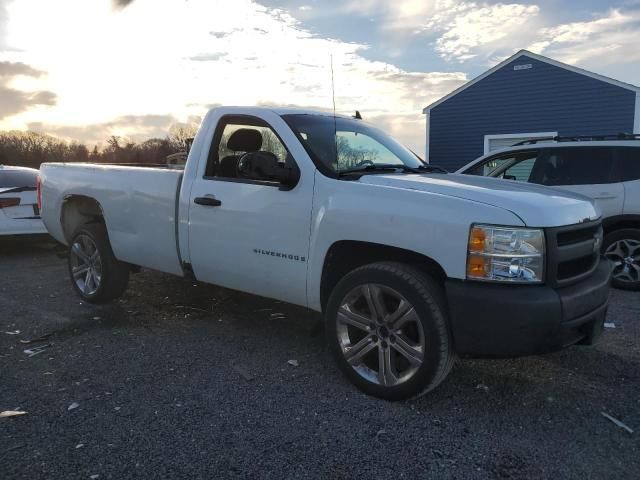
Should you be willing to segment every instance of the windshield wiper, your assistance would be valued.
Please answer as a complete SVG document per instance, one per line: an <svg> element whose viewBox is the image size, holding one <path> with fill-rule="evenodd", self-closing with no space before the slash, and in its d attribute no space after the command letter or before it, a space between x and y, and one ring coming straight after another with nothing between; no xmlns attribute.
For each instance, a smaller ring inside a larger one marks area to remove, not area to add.
<svg viewBox="0 0 640 480"><path fill-rule="evenodd" d="M433 172L448 173L446 170L441 167L428 165L427 164L416 167L410 167L403 164L399 165L393 164L382 164L380 165L367 165L363 167L343 170L337 172L339 176L354 174L364 174L370 172L377 172L400 171L408 173L418 173L416 174Z"/></svg>
<svg viewBox="0 0 640 480"><path fill-rule="evenodd" d="M450 173L444 168L436 165L424 164L423 164L413 170L417 170L419 172L429 172L446 173L444 174Z"/></svg>
<svg viewBox="0 0 640 480"><path fill-rule="evenodd" d="M403 169L404 166L396 165L367 165L362 167L350 169L341 170L336 173L340 176L352 174L361 174L370 172L385 171L393 171Z"/></svg>

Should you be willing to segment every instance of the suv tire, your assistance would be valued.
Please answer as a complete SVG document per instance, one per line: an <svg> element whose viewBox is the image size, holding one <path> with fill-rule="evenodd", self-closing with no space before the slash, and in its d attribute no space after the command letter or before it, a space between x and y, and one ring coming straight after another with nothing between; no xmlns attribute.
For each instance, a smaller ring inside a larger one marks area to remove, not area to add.
<svg viewBox="0 0 640 480"><path fill-rule="evenodd" d="M612 284L615 288L630 290L640 290L640 229L626 228L627 229L616 230L611 232L605 236L603 247L604 255L613 263L612 278Z"/></svg>

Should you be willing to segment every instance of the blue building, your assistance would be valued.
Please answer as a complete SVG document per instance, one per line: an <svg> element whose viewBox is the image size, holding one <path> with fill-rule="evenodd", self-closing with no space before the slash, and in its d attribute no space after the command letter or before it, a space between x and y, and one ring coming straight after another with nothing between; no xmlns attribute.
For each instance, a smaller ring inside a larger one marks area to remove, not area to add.
<svg viewBox="0 0 640 480"><path fill-rule="evenodd" d="M508 146L521 140L559 135L564 136L628 133L640 133L640 88L538 55L525 50L521 51L424 109L426 116L426 157L431 163L455 170L487 152Z"/></svg>

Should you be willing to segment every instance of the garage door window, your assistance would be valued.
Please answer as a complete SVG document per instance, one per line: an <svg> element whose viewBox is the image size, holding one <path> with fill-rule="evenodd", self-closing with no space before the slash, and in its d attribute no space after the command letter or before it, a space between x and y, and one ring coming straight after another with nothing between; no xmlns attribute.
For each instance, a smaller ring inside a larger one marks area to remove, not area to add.
<svg viewBox="0 0 640 480"><path fill-rule="evenodd" d="M486 154L490 152L512 146L519 142L531 140L551 139L557 136L559 132L531 132L527 133L494 134L484 136L484 153Z"/></svg>

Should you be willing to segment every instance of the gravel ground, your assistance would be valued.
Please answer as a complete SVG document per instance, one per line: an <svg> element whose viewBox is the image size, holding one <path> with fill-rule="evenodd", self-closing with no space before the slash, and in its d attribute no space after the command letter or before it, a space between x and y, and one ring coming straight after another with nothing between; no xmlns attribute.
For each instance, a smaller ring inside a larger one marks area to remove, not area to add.
<svg viewBox="0 0 640 480"><path fill-rule="evenodd" d="M146 270L132 277L129 290L119 303L98 307L82 304L70 288L65 261L56 256L51 243L0 242L0 410L23 409L27 415L0 419L0 479L251 478L577 478L640 478L640 293L613 291L608 321L616 323L595 347L573 347L555 354L511 360L460 360L445 382L433 393L412 402L390 403L359 394L341 375L325 349L317 318L307 310ZM602 416L608 413L635 430L631 434ZM35 345L51 345L41 353L30 357L22 351ZM26 345L19 341L49 335L46 340Z"/></svg>

